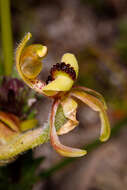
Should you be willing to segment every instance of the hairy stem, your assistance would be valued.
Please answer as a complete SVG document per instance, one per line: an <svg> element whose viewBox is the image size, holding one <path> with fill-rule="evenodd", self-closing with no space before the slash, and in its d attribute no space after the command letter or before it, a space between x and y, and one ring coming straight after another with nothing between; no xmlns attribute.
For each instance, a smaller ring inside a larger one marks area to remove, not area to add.
<svg viewBox="0 0 127 190"><path fill-rule="evenodd" d="M0 160L6 160L10 159L27 150L35 147L44 143L48 141L49 127L48 125L42 128L41 127L30 131L22 134L19 136L15 137L15 138L11 143L3 145L0 146Z"/></svg>
<svg viewBox="0 0 127 190"><path fill-rule="evenodd" d="M7 160L8 162L13 158L19 154L30 149L40 145L48 141L49 139L49 125L47 122L44 126L40 127L37 128L29 131L23 132L15 137L11 142L10 140L8 144L4 144L0 145L0 162L3 161ZM55 124L56 130L59 130L62 125L66 122L66 119L63 113L63 110L61 106L59 106L56 113L55 120Z"/></svg>

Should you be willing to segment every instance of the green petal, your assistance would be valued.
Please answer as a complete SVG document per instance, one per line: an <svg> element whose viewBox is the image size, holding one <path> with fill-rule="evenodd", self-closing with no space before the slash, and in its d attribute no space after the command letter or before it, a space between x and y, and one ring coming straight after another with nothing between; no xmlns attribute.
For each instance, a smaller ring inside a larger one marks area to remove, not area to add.
<svg viewBox="0 0 127 190"><path fill-rule="evenodd" d="M22 53L20 60L20 64L21 70L24 76L28 79L34 79L38 76L42 69L42 62L41 60L46 53L47 51L47 47L43 46L39 44L35 44L31 45L27 47L25 47Z"/></svg>
<svg viewBox="0 0 127 190"><path fill-rule="evenodd" d="M98 111L100 113L101 125L100 139L101 141L105 141L108 140L108 139L110 135L110 126L109 122L104 106L101 101L100 101L95 97L82 91L79 91L73 90L71 94L73 96L79 99L86 104L91 107L94 111Z"/></svg>
<svg viewBox="0 0 127 190"><path fill-rule="evenodd" d="M107 109L107 107L104 97L98 92L92 89L86 88L88 87L80 86L74 86L74 89L80 90L90 94L94 96L100 100L103 104L105 109Z"/></svg>
<svg viewBox="0 0 127 190"><path fill-rule="evenodd" d="M37 77L41 70L42 66L41 60L44 58L47 53L47 47L42 45L38 44L31 45L27 47L25 47L27 43L32 36L31 33L27 33L19 45L16 51L16 67L18 72L20 76L24 81L27 85L36 91L42 94L42 89L45 83L37 79Z"/></svg>

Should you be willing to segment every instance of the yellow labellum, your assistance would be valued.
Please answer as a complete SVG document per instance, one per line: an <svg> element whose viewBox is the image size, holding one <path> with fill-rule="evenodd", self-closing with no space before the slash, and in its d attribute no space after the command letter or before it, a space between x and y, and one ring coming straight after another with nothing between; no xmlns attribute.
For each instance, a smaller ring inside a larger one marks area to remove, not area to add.
<svg viewBox="0 0 127 190"><path fill-rule="evenodd" d="M59 74L61 75L58 75L56 79L49 83L48 85L44 86L43 90L44 92L47 91L69 91L72 86L74 82L71 78L64 74Z"/></svg>
<svg viewBox="0 0 127 190"><path fill-rule="evenodd" d="M74 79L73 81L72 79L69 74L68 74L63 71L57 71L55 75L53 76L55 76L55 80L54 80L47 85L43 88L44 93L46 92L47 95L48 92L45 91L57 91L57 92L62 91L69 91L72 87L74 83ZM63 55L61 61L62 62L64 62L66 64L70 64L71 68L72 66L73 68L76 73L76 78L78 75L78 64L76 58L73 54L67 53Z"/></svg>

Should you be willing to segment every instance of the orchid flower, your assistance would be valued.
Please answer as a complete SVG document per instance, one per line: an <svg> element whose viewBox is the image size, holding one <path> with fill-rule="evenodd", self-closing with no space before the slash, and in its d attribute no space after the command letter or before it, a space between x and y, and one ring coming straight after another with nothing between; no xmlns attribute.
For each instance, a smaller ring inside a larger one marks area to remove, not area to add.
<svg viewBox="0 0 127 190"><path fill-rule="evenodd" d="M102 95L95 91L85 87L78 86L74 86L74 82L75 82L78 76L79 69L77 60L74 54L69 53L65 53L62 57L60 63L54 64L50 71L50 74L45 82L38 79L38 75L42 69L43 65L42 61L45 57L47 53L47 47L39 44L35 44L27 46L25 45L31 37L31 33L27 33L19 45L16 51L16 64L17 70L20 76L25 83L31 88L35 91L53 100L52 108L51 109L50 120L49 124L50 126L49 131L49 135L50 141L54 149L60 154L64 156L71 157L79 157L85 155L88 151L75 148L69 147L62 144L57 136L67 133L73 129L79 124L76 118L76 114L78 105L77 100L79 100L91 108L99 113L101 122L100 139L103 142L109 139L110 133L110 126L106 111L106 104ZM56 122L55 123L56 118L56 114L60 105L62 107L63 113L66 119L65 123L57 129ZM32 131L31 133L31 140L32 138ZM40 128L42 131L43 134L43 130Z"/></svg>
<svg viewBox="0 0 127 190"><path fill-rule="evenodd" d="M60 155L68 157L79 157L85 155L88 151L70 147L61 144L58 135L62 135L67 133L72 130L77 126L79 122L77 121L76 116L78 105L77 100L78 100L84 103L94 110L98 112L100 116L101 123L100 140L103 142L109 139L110 133L110 126L107 115L106 110L107 109L106 104L102 95L95 91L85 87L78 86L74 86L74 82L75 82L78 76L78 69L79 71L78 63L76 58L73 54L67 53L62 56L61 62L54 65L51 69L50 74L47 78L46 82L39 80L38 77L43 65L42 60L46 56L47 52L47 47L39 44L35 44L27 46L26 45L28 41L31 37L31 33L27 33L19 45L16 51L16 64L17 70L20 76L25 83L36 92L45 96L51 99L53 103L51 109L49 122L44 125L39 127L36 119L23 120L20 117L21 113L19 107L22 105L20 100L19 104L15 104L15 100L14 93L18 99L19 98L18 89L23 87L21 81L20 82L16 79L12 79L13 82L7 83L4 84L4 88L0 88L0 165L3 165L12 161L21 153L37 146L46 142L47 142L49 139L53 147Z"/></svg>

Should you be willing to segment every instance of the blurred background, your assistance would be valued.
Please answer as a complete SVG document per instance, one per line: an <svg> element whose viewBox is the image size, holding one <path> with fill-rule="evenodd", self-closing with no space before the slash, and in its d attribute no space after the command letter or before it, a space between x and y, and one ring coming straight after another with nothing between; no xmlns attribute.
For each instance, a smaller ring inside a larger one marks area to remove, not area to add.
<svg viewBox="0 0 127 190"><path fill-rule="evenodd" d="M116 135L111 137L109 141L98 146L94 143L87 156L79 159L64 159L53 150L49 142L33 150L32 162L30 156L32 152L21 155L17 161L1 169L0 178L0 190L9 189L14 189L13 184L18 184L21 177L18 167L21 163L24 168L24 176L27 171L28 175L22 183L26 184L33 183L21 189L44 190L121 190L125 190L127 185L127 136L126 138L127 130L127 0L53 0L29 0L25 1L15 0L11 0L11 18L14 49L15 49L26 32L31 32L33 36L30 43L39 43L48 46L48 54L44 61L44 66L40 78L44 80L47 78L51 66L57 62L60 62L61 56L66 52L74 53L77 57L80 69L77 84L93 89L101 93L104 97L108 105L108 114L110 121L112 127L118 126L120 129ZM78 127L68 134L61 137L61 141L65 144L75 147L81 147L93 142L98 138L100 129L100 122L98 114L94 112L86 106L81 104L78 110L77 118L80 122ZM37 103L36 107L38 111L37 117L42 125L48 118L48 114L51 104L46 98L42 97ZM36 164L32 163L33 159L37 159L41 157L45 158ZM37 176L40 172L42 174L40 179L34 181L33 175ZM33 165L33 170L28 172L27 163L31 163L31 168ZM15 174L12 175L12 167ZM2 48L0 42L0 49Z"/></svg>

